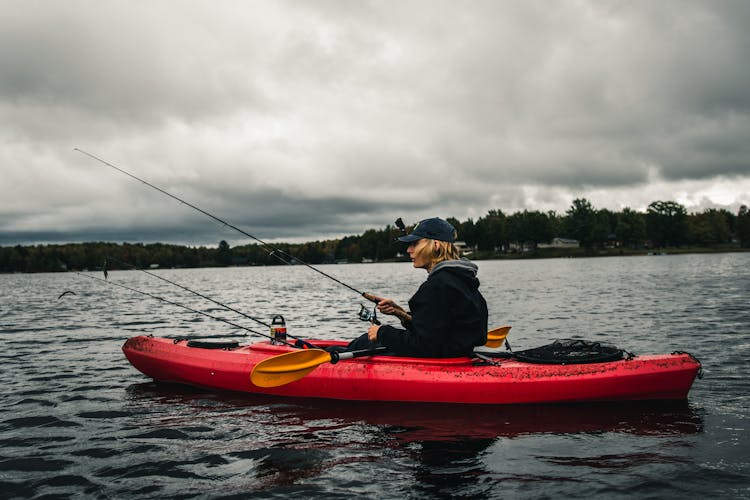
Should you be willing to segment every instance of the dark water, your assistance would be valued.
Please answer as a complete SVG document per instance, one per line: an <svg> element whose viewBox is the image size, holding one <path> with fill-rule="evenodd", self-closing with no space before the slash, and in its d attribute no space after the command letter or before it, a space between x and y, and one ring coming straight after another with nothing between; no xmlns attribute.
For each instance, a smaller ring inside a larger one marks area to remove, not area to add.
<svg viewBox="0 0 750 500"><path fill-rule="evenodd" d="M0 490L3 498L64 497L153 498L257 497L476 498L750 498L750 449L748 432L750 337L750 253L479 263L483 289L491 310L491 325L513 324L509 339L514 348L534 347L566 336L608 341L637 354L687 350L703 361L705 376L696 382L687 401L674 404L638 404L502 407L454 407L442 405L367 404L264 398L233 394L215 394L155 384L131 368L119 349L127 337L143 333L167 336L234 335L242 331L150 299L71 274L0 275L0 364L4 378L0 407ZM160 271L164 276L268 321L273 314L283 313L293 334L307 338L352 338L364 330L356 315L361 301L351 292L303 267ZM404 265L325 266L326 271L359 289L390 296L404 303L424 278L423 272ZM219 308L135 270L110 274L118 282L218 314ZM58 299L64 289L76 292Z"/></svg>

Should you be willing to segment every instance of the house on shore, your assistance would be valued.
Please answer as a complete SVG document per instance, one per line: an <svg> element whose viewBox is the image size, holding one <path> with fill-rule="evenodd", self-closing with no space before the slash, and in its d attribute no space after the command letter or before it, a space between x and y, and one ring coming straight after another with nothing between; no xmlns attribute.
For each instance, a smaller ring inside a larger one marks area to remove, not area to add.
<svg viewBox="0 0 750 500"><path fill-rule="evenodd" d="M473 252L472 248L467 245L464 241L458 240L454 242L455 249L456 247L457 251L458 249L459 255L469 255Z"/></svg>
<svg viewBox="0 0 750 500"><path fill-rule="evenodd" d="M558 249L563 248L578 248L580 245L580 241L573 239L559 238L554 238L550 243L539 243L536 248L554 248Z"/></svg>

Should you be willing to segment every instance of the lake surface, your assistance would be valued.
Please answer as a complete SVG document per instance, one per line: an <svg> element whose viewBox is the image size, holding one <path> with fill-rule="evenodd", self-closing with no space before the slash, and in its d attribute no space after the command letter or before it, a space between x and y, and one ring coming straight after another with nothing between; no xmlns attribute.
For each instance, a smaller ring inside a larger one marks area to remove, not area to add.
<svg viewBox="0 0 750 500"><path fill-rule="evenodd" d="M750 498L750 433L747 428L750 403L750 254L725 254L478 262L483 292L489 304L491 326L513 325L509 340L514 349L536 347L564 337L607 341L636 354L689 351L703 363L704 378L696 381L687 401L674 404L641 404L496 407L347 403L207 393L175 386L157 386L129 365L119 348L134 335L235 337L247 332L132 292L73 274L0 275L0 364L4 376L0 402L0 488L3 498L61 497L152 498L230 497L413 498ZM302 266L155 271L161 275L268 322L274 314L284 314L290 333L301 338L355 338L367 326L356 318L362 300L353 292ZM404 304L426 276L408 264L323 265L319 268L357 289L391 297ZM223 311L217 306L139 271L110 272L110 280L197 308L264 332L266 328Z"/></svg>

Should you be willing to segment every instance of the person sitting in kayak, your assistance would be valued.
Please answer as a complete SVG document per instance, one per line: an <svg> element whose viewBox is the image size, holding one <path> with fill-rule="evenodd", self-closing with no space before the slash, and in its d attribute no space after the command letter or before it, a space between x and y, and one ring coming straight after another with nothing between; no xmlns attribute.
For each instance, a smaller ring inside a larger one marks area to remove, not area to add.
<svg viewBox="0 0 750 500"><path fill-rule="evenodd" d="M349 344L349 348L354 350L385 346L395 355L420 357L454 357L471 355L474 347L484 345L487 339L488 313L486 302L478 288L477 267L474 263L461 259L455 246L456 230L451 224L440 218L431 218L420 221L408 235L401 236L397 240L409 244L407 251L415 268L425 269L429 276L409 301L411 321L402 320L403 329L385 325L372 325L366 334ZM379 297L373 297L378 300L377 309L384 314L404 316L405 310L391 299Z"/></svg>

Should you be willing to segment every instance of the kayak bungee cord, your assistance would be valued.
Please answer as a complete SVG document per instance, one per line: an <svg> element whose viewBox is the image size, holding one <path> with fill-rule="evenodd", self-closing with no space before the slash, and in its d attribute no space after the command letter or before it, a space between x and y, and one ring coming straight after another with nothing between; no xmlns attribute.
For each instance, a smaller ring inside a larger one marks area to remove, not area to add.
<svg viewBox="0 0 750 500"><path fill-rule="evenodd" d="M238 324L233 322L190 307L146 292L104 279L73 270L71 272L84 277L118 287L147 296L155 299L187 310L230 325L267 338L278 343L282 343L292 348L302 347L302 345L296 345L278 338ZM203 336L195 338L211 338L211 336ZM247 334L240 334L243 336L247 336ZM305 342L300 340L300 343Z"/></svg>
<svg viewBox="0 0 750 500"><path fill-rule="evenodd" d="M74 150L79 152L146 185L157 191L170 197L191 208L226 226L260 243L268 252L268 254L273 256L285 264L291 265L295 263L303 265L360 295L373 302L377 303L377 301L372 295L362 292L300 259L292 256L278 248L210 213L132 174L98 157L79 148L74 148Z"/></svg>
<svg viewBox="0 0 750 500"><path fill-rule="evenodd" d="M132 264L110 256L107 259L143 272L165 282L178 287L197 296L207 300L226 309L269 328L273 327L272 325L249 315L232 307L200 293L182 285ZM292 338L307 347L315 347L313 344L292 335L287 332L286 336ZM106 276L106 265L107 261L105 259L105 278Z"/></svg>

